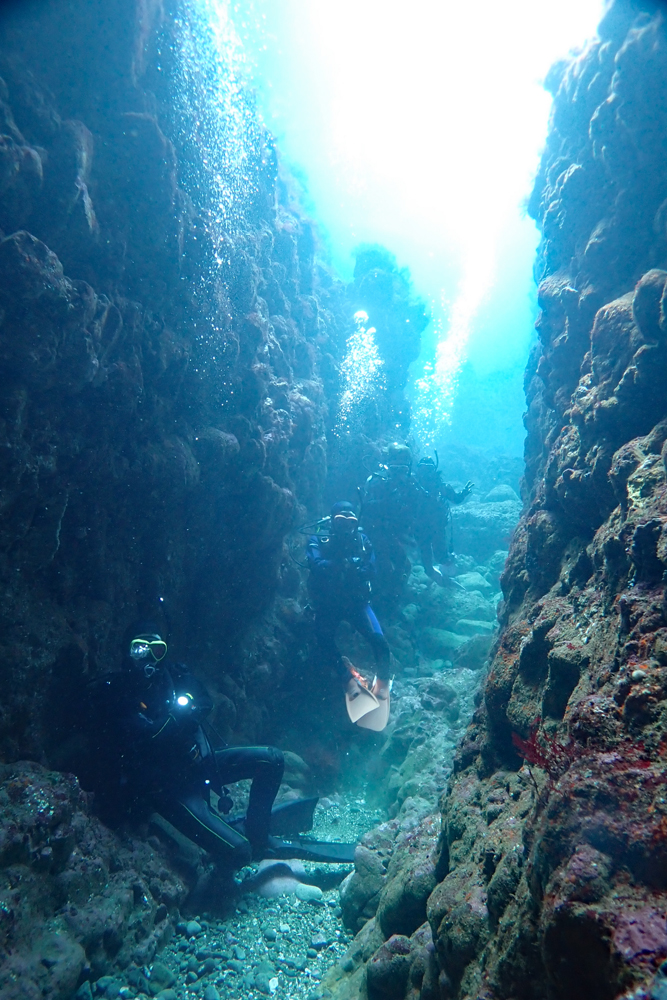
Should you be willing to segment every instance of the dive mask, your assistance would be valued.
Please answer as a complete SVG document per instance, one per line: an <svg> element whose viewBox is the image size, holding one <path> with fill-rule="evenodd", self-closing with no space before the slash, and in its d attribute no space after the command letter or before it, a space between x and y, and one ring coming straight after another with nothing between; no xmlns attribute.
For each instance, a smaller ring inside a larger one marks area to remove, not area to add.
<svg viewBox="0 0 667 1000"><path fill-rule="evenodd" d="M396 465L392 464L386 466L388 470L390 479L406 479L410 474L411 470L409 465L403 464L398 464Z"/></svg>
<svg viewBox="0 0 667 1000"><path fill-rule="evenodd" d="M130 644L130 655L133 660L140 661L145 659L150 656L156 663L163 659L167 652L167 643L163 640L157 638L153 639L146 637L140 637L132 640Z"/></svg>
<svg viewBox="0 0 667 1000"><path fill-rule="evenodd" d="M356 529L358 525L358 520L356 516L352 511L348 513L340 513L335 515L332 520L332 527L338 532L342 532L353 533Z"/></svg>

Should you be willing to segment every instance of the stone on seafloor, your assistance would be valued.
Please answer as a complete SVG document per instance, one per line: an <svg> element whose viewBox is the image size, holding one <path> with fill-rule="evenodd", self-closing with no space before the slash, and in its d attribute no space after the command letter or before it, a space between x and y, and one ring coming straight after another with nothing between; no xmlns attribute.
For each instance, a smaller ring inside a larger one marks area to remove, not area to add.
<svg viewBox="0 0 667 1000"><path fill-rule="evenodd" d="M175 975L161 962L156 962L151 966L150 985L155 992L165 988L171 987L175 981Z"/></svg>
<svg viewBox="0 0 667 1000"><path fill-rule="evenodd" d="M425 654L434 659L443 659L457 651L467 640L468 636L460 636L448 630L432 627L422 629L419 641L421 647Z"/></svg>
<svg viewBox="0 0 667 1000"><path fill-rule="evenodd" d="M202 931L202 927L200 923L196 920L192 920L187 922L185 930L188 937L192 937L197 935Z"/></svg>
<svg viewBox="0 0 667 1000"><path fill-rule="evenodd" d="M491 634L495 628L495 623L488 621L481 621L470 619L460 619L455 626L456 633L459 635L472 636L482 634Z"/></svg>
<svg viewBox="0 0 667 1000"><path fill-rule="evenodd" d="M256 875L250 880L248 887L264 898L273 898L284 895L291 895L295 893L300 883L300 876L305 875L305 870L301 861L294 859L283 861L278 861L270 859L265 859L260 862Z"/></svg>
<svg viewBox="0 0 667 1000"><path fill-rule="evenodd" d="M455 580L468 591L479 591L483 593L492 591L491 584L478 572L472 571L456 576Z"/></svg>
<svg viewBox="0 0 667 1000"><path fill-rule="evenodd" d="M299 883L296 888L295 893L299 900L311 902L322 900L323 896L323 890L317 886L305 883Z"/></svg>
<svg viewBox="0 0 667 1000"><path fill-rule="evenodd" d="M506 484L501 484L491 489L484 497L482 502L487 503L495 503L509 501L520 503L520 498L512 487Z"/></svg>
<svg viewBox="0 0 667 1000"><path fill-rule="evenodd" d="M410 959L411 943L409 939L401 935L393 935L375 953L366 968L366 983L369 1000L401 1000L405 993L410 967Z"/></svg>
<svg viewBox="0 0 667 1000"><path fill-rule="evenodd" d="M214 985L210 984L205 989L203 993L203 1000L220 1000L220 995L218 989Z"/></svg>
<svg viewBox="0 0 667 1000"><path fill-rule="evenodd" d="M255 988L266 995L270 995L273 991L270 984L272 980L268 974L262 973L255 976L254 981Z"/></svg>

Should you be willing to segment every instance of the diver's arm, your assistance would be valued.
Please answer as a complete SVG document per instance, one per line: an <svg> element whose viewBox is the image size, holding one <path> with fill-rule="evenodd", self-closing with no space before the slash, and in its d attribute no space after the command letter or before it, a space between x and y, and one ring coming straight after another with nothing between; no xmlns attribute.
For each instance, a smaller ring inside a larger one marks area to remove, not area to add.
<svg viewBox="0 0 667 1000"><path fill-rule="evenodd" d="M443 484L441 495L443 496L449 501L457 505L465 501L470 495L475 485L469 480L460 491L456 491L448 484Z"/></svg>
<svg viewBox="0 0 667 1000"><path fill-rule="evenodd" d="M316 536L311 536L307 546L307 559L310 570L325 570L333 565L333 561L325 557L322 551L320 539Z"/></svg>

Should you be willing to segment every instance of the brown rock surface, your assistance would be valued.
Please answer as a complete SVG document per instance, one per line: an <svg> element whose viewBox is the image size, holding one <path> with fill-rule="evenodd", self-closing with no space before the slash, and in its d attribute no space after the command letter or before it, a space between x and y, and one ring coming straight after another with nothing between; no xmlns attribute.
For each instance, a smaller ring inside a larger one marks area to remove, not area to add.
<svg viewBox="0 0 667 1000"><path fill-rule="evenodd" d="M667 79L667 22L661 4L613 2L607 10L596 39L581 54L554 67L547 81L555 96L550 132L530 207L542 230L539 339L527 372L526 495L529 501L513 539L502 579L501 627L481 703L457 751L454 773L441 797L442 829L435 869L438 881L426 904L434 946L417 994L406 976L408 938L389 938L368 964L368 996L395 963L395 994L433 1000L605 1000L667 996L667 775L667 616L666 338L665 284L667 265L664 158L667 151L667 114L662 97ZM391 920L383 927L380 906L374 922L388 935L402 932Z"/></svg>

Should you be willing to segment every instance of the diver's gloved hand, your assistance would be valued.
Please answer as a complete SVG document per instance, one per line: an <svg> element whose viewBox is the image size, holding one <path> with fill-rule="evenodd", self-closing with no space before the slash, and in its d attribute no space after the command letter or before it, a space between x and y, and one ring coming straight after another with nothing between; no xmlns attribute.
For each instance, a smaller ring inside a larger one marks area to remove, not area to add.
<svg viewBox="0 0 667 1000"><path fill-rule="evenodd" d="M468 481L460 492L461 499L465 499L470 495L474 487L474 483L472 481Z"/></svg>

